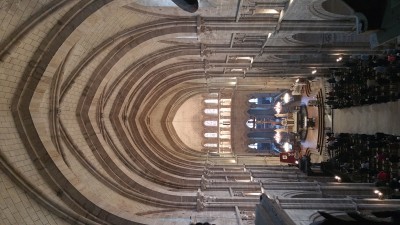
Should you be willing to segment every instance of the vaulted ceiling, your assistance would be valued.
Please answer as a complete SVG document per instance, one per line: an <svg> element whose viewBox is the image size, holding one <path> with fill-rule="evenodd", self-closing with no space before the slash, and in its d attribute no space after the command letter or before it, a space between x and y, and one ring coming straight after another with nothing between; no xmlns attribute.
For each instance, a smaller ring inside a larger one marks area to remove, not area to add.
<svg viewBox="0 0 400 225"><path fill-rule="evenodd" d="M324 10L321 1L299 0L242 1L220 0L201 0L198 12L191 14L181 10L169 1L119 0L65 0L15 1L7 0L0 3L1 115L0 142L2 167L21 189L29 192L40 203L68 220L84 223L130 224L136 223L157 224L157 220L137 215L173 208L191 209L196 206L196 192L207 156L193 146L201 146L198 133L183 139L176 130L182 128L176 115L185 111L195 115L198 109L199 94L222 90L247 93L279 91L288 88L295 78L311 76L310 71L316 68L320 71L337 65L333 59L341 54L370 52L366 38L354 35L354 18L333 14ZM185 144L194 137L192 147Z"/></svg>

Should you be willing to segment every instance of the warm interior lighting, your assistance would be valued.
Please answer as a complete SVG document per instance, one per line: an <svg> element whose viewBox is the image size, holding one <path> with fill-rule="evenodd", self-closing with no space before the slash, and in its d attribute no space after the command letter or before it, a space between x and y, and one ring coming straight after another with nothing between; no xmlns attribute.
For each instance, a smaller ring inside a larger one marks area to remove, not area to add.
<svg viewBox="0 0 400 225"><path fill-rule="evenodd" d="M249 60L251 64L253 61L253 57L236 57L237 60Z"/></svg>
<svg viewBox="0 0 400 225"><path fill-rule="evenodd" d="M378 195L378 198L382 200L383 198L384 200L384 196L383 193L378 190L374 190L374 193Z"/></svg>
<svg viewBox="0 0 400 225"><path fill-rule="evenodd" d="M317 70L314 69L314 71L313 69L311 73L313 74L317 73Z"/></svg>
<svg viewBox="0 0 400 225"><path fill-rule="evenodd" d="M207 104L217 104L218 103L218 99L206 99L203 101Z"/></svg>
<svg viewBox="0 0 400 225"><path fill-rule="evenodd" d="M278 115L281 111L282 109L282 106L280 102L277 102L277 103L274 108Z"/></svg>
<svg viewBox="0 0 400 225"><path fill-rule="evenodd" d="M297 78L295 82L298 83L300 81L299 77L298 80Z"/></svg>
<svg viewBox="0 0 400 225"><path fill-rule="evenodd" d="M278 14L279 12L278 10L274 9L259 8L255 10L255 14Z"/></svg>
<svg viewBox="0 0 400 225"><path fill-rule="evenodd" d="M290 100L290 95L287 93L286 92L283 99L284 101L284 103L288 103Z"/></svg>
<svg viewBox="0 0 400 225"><path fill-rule="evenodd" d="M278 143L280 143L282 138L280 132L277 132L274 136L275 141Z"/></svg>
<svg viewBox="0 0 400 225"><path fill-rule="evenodd" d="M258 196L262 193L252 192L250 193L244 193L244 195L249 196Z"/></svg>
<svg viewBox="0 0 400 225"><path fill-rule="evenodd" d="M287 152L290 150L290 144L287 142L285 142L283 146L283 147L286 153Z"/></svg>
<svg viewBox="0 0 400 225"><path fill-rule="evenodd" d="M231 72L243 72L243 69L239 68L241 69L235 68L237 69L231 69Z"/></svg>

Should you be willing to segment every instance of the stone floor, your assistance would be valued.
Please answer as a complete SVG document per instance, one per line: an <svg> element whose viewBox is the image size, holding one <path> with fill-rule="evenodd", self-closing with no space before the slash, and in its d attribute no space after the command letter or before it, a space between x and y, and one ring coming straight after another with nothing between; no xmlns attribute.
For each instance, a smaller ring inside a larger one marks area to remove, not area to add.
<svg viewBox="0 0 400 225"><path fill-rule="evenodd" d="M375 104L366 106L354 107L343 109L337 109L333 110L333 129L335 133L349 133L370 134L374 134L377 132L381 132L387 134L396 135L400 135L400 101L395 101L397 102L392 102L379 104Z"/></svg>

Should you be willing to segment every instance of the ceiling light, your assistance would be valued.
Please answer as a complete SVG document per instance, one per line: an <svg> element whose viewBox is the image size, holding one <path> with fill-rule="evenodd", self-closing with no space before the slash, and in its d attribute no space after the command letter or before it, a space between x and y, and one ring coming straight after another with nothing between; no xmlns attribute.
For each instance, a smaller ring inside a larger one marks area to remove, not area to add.
<svg viewBox="0 0 400 225"><path fill-rule="evenodd" d="M262 193L255 192L251 192L249 193L245 193L246 196L258 196Z"/></svg>
<svg viewBox="0 0 400 225"><path fill-rule="evenodd" d="M280 142L282 138L280 134L280 132L277 132L274 136L275 141L278 143L280 143Z"/></svg>
<svg viewBox="0 0 400 225"><path fill-rule="evenodd" d="M282 106L280 102L277 102L277 103L274 108L277 113L279 114L281 112L282 108Z"/></svg>
<svg viewBox="0 0 400 225"><path fill-rule="evenodd" d="M236 59L249 60L253 60L253 57L236 57Z"/></svg>
<svg viewBox="0 0 400 225"><path fill-rule="evenodd" d="M290 95L287 93L286 92L283 98L285 103L288 103L290 100Z"/></svg>
<svg viewBox="0 0 400 225"><path fill-rule="evenodd" d="M239 68L241 69L231 69L231 72L243 72L243 69Z"/></svg>
<svg viewBox="0 0 400 225"><path fill-rule="evenodd" d="M285 142L283 146L283 147L286 153L287 152L290 150L290 146L288 142Z"/></svg>
<svg viewBox="0 0 400 225"><path fill-rule="evenodd" d="M255 13L258 14L277 14L280 12L275 9L271 9L259 8L255 10Z"/></svg>
<svg viewBox="0 0 400 225"><path fill-rule="evenodd" d="M234 59L239 60L249 60L251 64L252 62L253 64L253 57L237 57Z"/></svg>

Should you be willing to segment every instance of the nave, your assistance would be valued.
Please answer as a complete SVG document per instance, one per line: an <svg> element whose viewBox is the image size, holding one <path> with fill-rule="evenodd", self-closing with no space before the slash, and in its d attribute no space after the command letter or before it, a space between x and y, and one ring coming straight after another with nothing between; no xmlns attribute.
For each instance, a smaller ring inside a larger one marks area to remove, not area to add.
<svg viewBox="0 0 400 225"><path fill-rule="evenodd" d="M375 104L339 109L333 109L333 131L336 133L345 133L368 134L374 134L378 132L394 135L400 135L400 100L395 102L391 102Z"/></svg>

